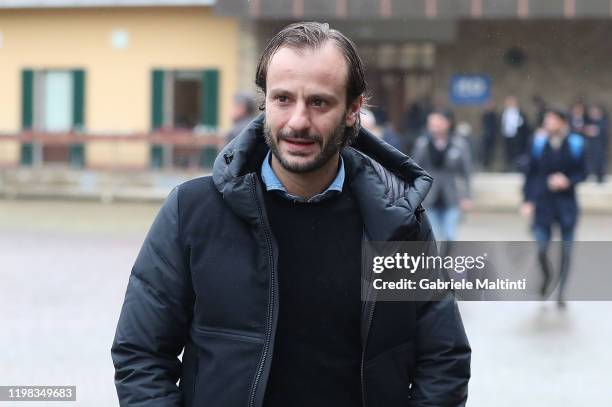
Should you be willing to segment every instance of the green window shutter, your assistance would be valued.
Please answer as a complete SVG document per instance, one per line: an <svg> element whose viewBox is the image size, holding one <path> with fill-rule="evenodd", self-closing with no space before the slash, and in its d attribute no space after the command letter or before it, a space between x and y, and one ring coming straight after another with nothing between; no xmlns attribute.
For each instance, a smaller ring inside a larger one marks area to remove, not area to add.
<svg viewBox="0 0 612 407"><path fill-rule="evenodd" d="M34 72L31 70L22 70L22 130L31 129L33 126L33 108L34 86Z"/></svg>
<svg viewBox="0 0 612 407"><path fill-rule="evenodd" d="M218 125L218 115L219 93L219 71L215 69L202 71L202 87L200 109L200 120L203 125L216 128Z"/></svg>
<svg viewBox="0 0 612 407"><path fill-rule="evenodd" d="M22 166L32 166L33 164L33 147L32 143L22 143L20 147L20 162Z"/></svg>
<svg viewBox="0 0 612 407"><path fill-rule="evenodd" d="M73 128L78 130L82 130L84 126L85 98L85 70L72 70L73 80Z"/></svg>
<svg viewBox="0 0 612 407"><path fill-rule="evenodd" d="M76 144L70 144L69 149L69 163L70 167L75 168L83 168L85 165L85 159L84 144L80 143Z"/></svg>
<svg viewBox="0 0 612 407"><path fill-rule="evenodd" d="M161 145L154 144L150 146L150 167L154 169L158 169L163 168L163 146Z"/></svg>
<svg viewBox="0 0 612 407"><path fill-rule="evenodd" d="M164 71L160 70L153 70L152 75L152 99L151 122L151 126L153 130L157 129L163 126L164 114L163 108L164 102Z"/></svg>

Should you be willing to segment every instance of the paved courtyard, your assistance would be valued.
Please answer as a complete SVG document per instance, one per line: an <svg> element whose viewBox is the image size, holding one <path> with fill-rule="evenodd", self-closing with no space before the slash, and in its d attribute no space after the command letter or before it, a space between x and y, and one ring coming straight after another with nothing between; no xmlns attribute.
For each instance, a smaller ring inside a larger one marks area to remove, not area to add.
<svg viewBox="0 0 612 407"><path fill-rule="evenodd" d="M130 269L148 227L159 204L112 204L48 201L0 201L0 304L3 316L0 332L0 385L77 385L77 402L52 405L108 407L118 405L114 388L110 348ZM472 377L468 406L481 407L612 406L612 352L609 347L612 336L612 303L574 302L561 314L553 304L505 302L461 303L465 325L473 348ZM470 240L528 240L527 225L518 215L473 213L464 220L459 239ZM612 240L612 216L584 216L578 235L579 240ZM19 402L18 406L40 406L41 403Z"/></svg>

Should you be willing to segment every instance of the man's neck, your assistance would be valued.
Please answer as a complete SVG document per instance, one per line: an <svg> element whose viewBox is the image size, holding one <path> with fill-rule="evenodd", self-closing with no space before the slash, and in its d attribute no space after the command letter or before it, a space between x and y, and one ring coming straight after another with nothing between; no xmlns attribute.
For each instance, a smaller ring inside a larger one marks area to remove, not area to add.
<svg viewBox="0 0 612 407"><path fill-rule="evenodd" d="M318 194L322 193L332 182L336 176L338 171L339 153L332 158L322 167L314 171L306 173L295 173L285 169L274 155L271 156L271 165L274 172L289 194L298 196L305 199L309 199Z"/></svg>
<svg viewBox="0 0 612 407"><path fill-rule="evenodd" d="M448 143L448 134L440 134L436 135L432 135L433 142L435 147L439 149L444 149Z"/></svg>
<svg viewBox="0 0 612 407"><path fill-rule="evenodd" d="M561 131L556 133L551 133L549 140L549 142L554 149L559 149L563 143L568 134L569 133L567 129L565 129Z"/></svg>

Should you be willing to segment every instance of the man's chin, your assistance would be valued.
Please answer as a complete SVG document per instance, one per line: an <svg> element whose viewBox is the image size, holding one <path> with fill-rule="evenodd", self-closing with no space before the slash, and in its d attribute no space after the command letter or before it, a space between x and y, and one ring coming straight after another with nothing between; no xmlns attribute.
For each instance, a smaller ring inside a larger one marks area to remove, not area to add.
<svg viewBox="0 0 612 407"><path fill-rule="evenodd" d="M282 168L290 172L298 174L307 174L318 170L325 165L325 162L321 162L323 158L321 153L303 155L291 154L284 152L281 156L277 158Z"/></svg>
<svg viewBox="0 0 612 407"><path fill-rule="evenodd" d="M314 151L289 151L285 149L281 149L281 157L285 163L294 163L297 165L301 165L313 162L317 160L321 153L320 150Z"/></svg>
<svg viewBox="0 0 612 407"><path fill-rule="evenodd" d="M286 170L295 173L306 173L311 172L316 170L316 157L291 157L281 161L281 166Z"/></svg>

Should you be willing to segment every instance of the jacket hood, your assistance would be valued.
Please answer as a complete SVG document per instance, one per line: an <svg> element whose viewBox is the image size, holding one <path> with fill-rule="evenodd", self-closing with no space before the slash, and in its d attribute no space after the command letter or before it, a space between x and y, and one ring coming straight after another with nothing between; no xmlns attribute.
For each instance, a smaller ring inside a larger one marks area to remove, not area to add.
<svg viewBox="0 0 612 407"><path fill-rule="evenodd" d="M390 240L406 233L402 226L412 226L417 211L421 210L420 206L432 185L432 177L407 156L362 128L352 145L343 149L341 154L351 170L350 187L360 206L368 235L373 240ZM262 162L269 149L265 142L263 133L264 115L263 113L250 122L238 136L225 146L216 159L213 168L213 182L226 201L230 201L235 188L241 188L246 181L246 177L259 171ZM238 204L229 202L231 207Z"/></svg>

